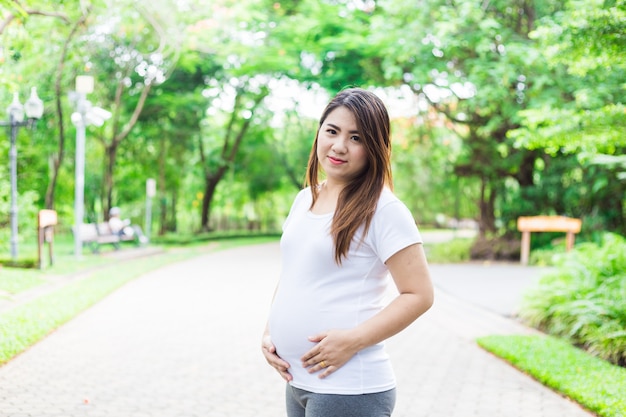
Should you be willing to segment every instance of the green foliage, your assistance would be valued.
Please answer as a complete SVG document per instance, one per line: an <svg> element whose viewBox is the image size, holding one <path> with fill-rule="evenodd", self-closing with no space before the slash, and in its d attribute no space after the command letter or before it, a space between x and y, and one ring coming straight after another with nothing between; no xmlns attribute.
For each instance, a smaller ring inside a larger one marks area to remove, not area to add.
<svg viewBox="0 0 626 417"><path fill-rule="evenodd" d="M583 219L583 226L581 237L586 240L593 239L595 235L606 230L612 230L626 235L626 221L622 201L614 196L626 195L626 182L620 180L619 173L622 168L617 165L597 164L592 161L582 161L579 156L560 153L554 157L545 156L534 165L533 182L525 185L507 183L507 189L503 191L499 206L499 217L509 230L516 230L517 217L537 215L560 215ZM549 245L554 238L564 236L550 233L533 234L532 241L533 248Z"/></svg>
<svg viewBox="0 0 626 417"><path fill-rule="evenodd" d="M9 102L14 89L24 98L33 80L45 104L45 114L35 130L21 129L18 137L20 208L20 237L30 241L32 220L25 217L44 207L57 209L63 228L73 223L75 129L69 118L76 105L68 98L76 75L88 72L96 78L96 90L87 97L93 104L113 111L114 116L101 127L88 127L85 186L87 221L102 220L109 204L118 205L136 222L143 221L146 178L157 179L157 196L152 207L155 233L196 231L212 212L225 227L242 227L251 217L272 224L286 214L285 203L300 186L317 121L294 111L319 107L305 89L324 97L350 84L415 94L393 127L395 189L421 223L432 223L438 214L479 219L482 229L496 235L513 234L516 216L557 213L583 218L585 240L604 229L626 233L624 166L617 163L597 163L597 152L616 157L624 152L624 102L624 1L489 1L477 6L473 0L445 1L380 0L375 2L246 0L238 2L216 0L207 4L197 1L153 0L149 6L132 0L53 1L32 0L27 8L10 1L3 10L15 13L0 30L0 102ZM247 104L264 87L271 93L252 113L248 104L234 111L232 89L243 88ZM225 156L233 143L224 140L231 120L236 133L249 122L249 128L233 159ZM0 207L0 250L8 251L4 211ZM294 98L287 109L270 105L276 96ZM8 166L6 142L0 142L0 166ZM143 90L149 92L143 110L137 113Z"/></svg>
<svg viewBox="0 0 626 417"><path fill-rule="evenodd" d="M459 238L447 242L434 244L427 247L427 255L429 263L459 263L471 260L470 259L470 250L474 241L473 239Z"/></svg>
<svg viewBox="0 0 626 417"><path fill-rule="evenodd" d="M626 391L626 369L596 358L562 340L553 337L535 336L506 336L499 335L479 338L477 341L480 346L505 360L542 383L572 399L601 417L621 417L626 415L626 403L623 396Z"/></svg>
<svg viewBox="0 0 626 417"><path fill-rule="evenodd" d="M613 234L606 234L600 243L585 243L577 245L574 250L555 259L556 271L547 274L525 296L520 309L520 317L531 325L555 335L566 338L576 345L581 346L593 354L617 364L626 365L626 311L623 303L626 298L626 238Z"/></svg>
<svg viewBox="0 0 626 417"><path fill-rule="evenodd" d="M383 81L382 71L376 45L366 41L371 32L370 21L372 14L357 7L347 7L344 3L320 1L302 1L283 6L283 3L270 2L280 7L274 6L278 24L271 33L273 39L281 44L281 56L288 62L280 68L287 76L308 83L319 84L333 94L348 86L364 86Z"/></svg>
<svg viewBox="0 0 626 417"><path fill-rule="evenodd" d="M456 133L461 142L461 148L452 161L453 175L474 181L480 190L474 195L480 209L479 217L481 232L496 232L497 203L507 192L507 179L523 185L532 182L533 162L542 155L515 146L507 133L517 127L519 122L518 111L555 95L556 76L545 66L545 60L528 39L528 32L534 28L534 16L539 17L553 12L559 5L553 2L489 2L478 8L473 1L430 1L420 4L420 13L415 13L415 3L403 0L385 2L385 14L378 16L373 22L376 34L371 36L384 52L387 75L390 82L405 83L417 93L436 115L434 124L447 122L448 129ZM390 40L389 33L400 41Z"/></svg>
<svg viewBox="0 0 626 417"><path fill-rule="evenodd" d="M453 171L453 165L459 155L461 144L459 139L446 130L427 126L406 126L406 122L400 119L392 121L393 141L392 157L394 177L394 190L410 209L419 224L435 225L437 214L444 213L448 217L457 219L478 217L475 201L478 189L477 181L456 176Z"/></svg>
<svg viewBox="0 0 626 417"><path fill-rule="evenodd" d="M17 190L17 199L18 211L17 215L18 223L18 255L21 259L21 254L19 248L24 242L33 241L37 239L36 231L37 227L37 215L38 211L35 203L37 199L37 193L33 191L24 191L19 187L26 185L19 182L18 177ZM11 234L10 221L11 193L9 176L0 170L0 253L9 252Z"/></svg>
<svg viewBox="0 0 626 417"><path fill-rule="evenodd" d="M553 67L565 69L561 78L561 102L557 104L546 102L522 112L521 129L510 133L519 143L532 148L544 147L552 154L558 151L620 154L626 146L626 124L625 120L626 86L624 82L626 71L626 54L624 34L626 30L626 4L623 0L611 1L572 1L565 2L566 7L563 12L543 17L540 26L529 35L538 42L539 49Z"/></svg>
<svg viewBox="0 0 626 417"><path fill-rule="evenodd" d="M547 47L545 52L553 62L567 65L570 72L577 74L586 74L597 70L604 71L609 65L613 69L626 68L626 63L622 58L624 54L624 33L626 33L626 2L622 0L596 0L592 1L576 0L571 0L566 3L566 9L562 12L545 18L540 28L530 36L543 40Z"/></svg>
<svg viewBox="0 0 626 417"><path fill-rule="evenodd" d="M553 266L553 260L557 256L565 252L565 243L560 239L558 247L550 246L543 247L538 249L533 249L530 254L529 261L529 265L542 266Z"/></svg>

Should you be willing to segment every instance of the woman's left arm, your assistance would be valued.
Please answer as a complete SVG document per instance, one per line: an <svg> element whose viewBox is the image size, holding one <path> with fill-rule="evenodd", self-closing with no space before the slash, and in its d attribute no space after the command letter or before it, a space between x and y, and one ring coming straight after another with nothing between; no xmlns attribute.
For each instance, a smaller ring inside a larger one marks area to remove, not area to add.
<svg viewBox="0 0 626 417"><path fill-rule="evenodd" d="M322 378L330 374L347 362L351 357L359 351L382 341L402 331L430 308L434 300L434 294L427 262L422 244L414 244L401 250L389 258L386 263L399 293L395 299L379 313L352 329L342 330L332 330L314 336L309 339L316 344L302 359L303 365L312 373L322 371L319 376Z"/></svg>

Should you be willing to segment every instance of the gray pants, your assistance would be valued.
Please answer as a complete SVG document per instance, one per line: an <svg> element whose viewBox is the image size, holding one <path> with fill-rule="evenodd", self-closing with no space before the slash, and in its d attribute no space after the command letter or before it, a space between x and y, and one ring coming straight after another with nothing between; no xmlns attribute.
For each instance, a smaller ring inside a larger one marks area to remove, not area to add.
<svg viewBox="0 0 626 417"><path fill-rule="evenodd" d="M286 393L286 408L288 417L389 417L394 409L396 397L396 390L392 389L388 391L378 393L355 395L318 394L295 388L287 384Z"/></svg>

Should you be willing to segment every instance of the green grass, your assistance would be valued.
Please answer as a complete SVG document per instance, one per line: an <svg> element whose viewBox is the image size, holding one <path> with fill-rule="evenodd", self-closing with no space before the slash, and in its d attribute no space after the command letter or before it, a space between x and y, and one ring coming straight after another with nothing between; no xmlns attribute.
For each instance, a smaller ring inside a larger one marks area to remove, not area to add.
<svg viewBox="0 0 626 417"><path fill-rule="evenodd" d="M585 408L602 417L626 417L626 369L592 356L562 340L548 336L498 336L481 337L477 341L479 345L488 351L502 358L545 385L575 401Z"/></svg>
<svg viewBox="0 0 626 417"><path fill-rule="evenodd" d="M456 238L448 242L426 245L427 256L430 263L458 263L470 261L470 249L474 241L474 238Z"/></svg>
<svg viewBox="0 0 626 417"><path fill-rule="evenodd" d="M47 282L57 276L77 273L85 270L99 267L110 263L110 258L102 255L114 250L113 247L104 247L101 254L93 254L87 249L83 251L83 256L79 259L75 258L72 245L65 245L55 251L54 258L54 265L50 266L47 257L45 260L43 269L17 267L11 267L9 262L0 267L0 297L4 297L22 292ZM130 246L123 246L121 250L132 247Z"/></svg>
<svg viewBox="0 0 626 417"><path fill-rule="evenodd" d="M230 231L208 232L191 234L172 233L156 237L152 239L153 243L158 244L182 246L204 244L208 241L232 241L241 238L252 238L276 240L280 238L281 232L275 232L247 231L235 230Z"/></svg>
<svg viewBox="0 0 626 417"><path fill-rule="evenodd" d="M70 273L81 270L90 265L106 264L109 260L101 255L116 250L112 245L103 245L100 250L100 254L94 254L88 247L84 247L82 253L82 257L77 259L74 252L74 244L71 235L58 234L60 235L55 235L53 249L54 263L51 267L48 252L48 245L45 245L42 252L42 261L43 267L41 271L37 268L37 249L36 244L31 242L23 243L19 248L19 255L16 266L12 266L12 262L8 257L8 253L0 254L0 270L3 275L18 276L22 277L26 274L35 275L41 275L41 272L61 274ZM133 248L137 246L132 242L124 242L120 245L122 249Z"/></svg>
<svg viewBox="0 0 626 417"><path fill-rule="evenodd" d="M99 301L126 283L148 272L169 264L191 258L207 252L221 250L237 246L275 241L276 237L255 237L223 240L213 243L166 250L156 256L149 256L125 261L113 262L105 257L95 257L79 262L85 271L85 277L52 292L0 314L0 365L7 362L83 311ZM43 271L5 268L2 272L10 271L12 276L1 281L2 288L16 287L16 291L25 290L29 285L8 284L13 280L32 281L31 274L38 274L40 277L57 272L51 270ZM74 273L80 266L74 266L68 269ZM31 281L30 288L38 282ZM67 271L67 267L59 269Z"/></svg>
<svg viewBox="0 0 626 417"><path fill-rule="evenodd" d="M606 234L600 243L587 242L576 246L574 250L555 259L555 268L549 273L542 276L538 283L525 294L520 307L519 317L527 324L555 336L566 339L576 346L583 346L595 355L618 365L626 365L626 310L623 305L626 298L626 238L611 234Z"/></svg>
<svg viewBox="0 0 626 417"><path fill-rule="evenodd" d="M16 294L45 283L45 280L40 276L36 274L19 274L5 267L0 273L0 298L6 297L9 294Z"/></svg>

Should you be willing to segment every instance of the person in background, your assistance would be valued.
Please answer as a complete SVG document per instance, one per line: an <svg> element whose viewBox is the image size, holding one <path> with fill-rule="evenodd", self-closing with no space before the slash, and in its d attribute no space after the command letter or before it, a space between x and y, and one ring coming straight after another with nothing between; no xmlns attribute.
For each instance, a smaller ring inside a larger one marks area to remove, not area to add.
<svg viewBox="0 0 626 417"><path fill-rule="evenodd" d="M130 219L126 219L122 220L120 216L121 212L120 207L112 207L109 212L109 219L108 223L110 228L113 233L120 235L120 237L133 237L137 239L139 243L144 244L148 242L147 238L144 234L140 226L131 224Z"/></svg>
<svg viewBox="0 0 626 417"><path fill-rule="evenodd" d="M262 342L262 351L266 360L286 381L286 408L288 417L375 417L390 416L395 405L396 383L390 360L385 352L384 341L403 330L429 309L434 301L433 288L420 234L411 212L392 192L390 124L387 108L375 94L359 88L342 90L333 98L323 112L310 155L307 173L307 187L296 196L284 225L280 244L282 268ZM395 296L388 302L390 291L395 283Z"/></svg>

